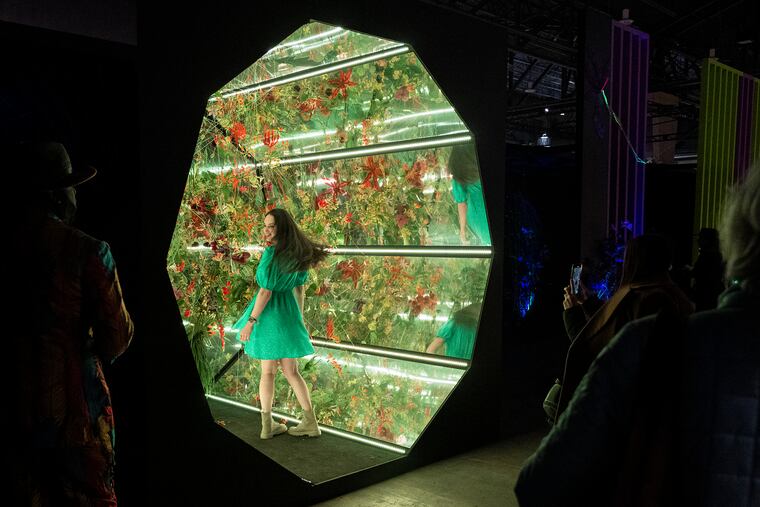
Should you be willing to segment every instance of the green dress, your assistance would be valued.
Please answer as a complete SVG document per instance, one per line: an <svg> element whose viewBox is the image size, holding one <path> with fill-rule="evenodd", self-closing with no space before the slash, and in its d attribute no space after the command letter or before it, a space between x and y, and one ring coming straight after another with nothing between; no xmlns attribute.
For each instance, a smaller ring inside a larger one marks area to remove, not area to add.
<svg viewBox="0 0 760 507"><path fill-rule="evenodd" d="M272 291L271 297L254 326L250 339L245 345L245 353L256 359L272 360L286 358L297 358L312 354L315 352L304 324L301 312L293 292L294 287L305 285L308 275L306 271L287 273L282 271L274 256L274 246L269 246L264 252L257 268L256 279L259 286ZM246 324L255 305L256 297L254 297L238 321L232 327L241 330Z"/></svg>
<svg viewBox="0 0 760 507"><path fill-rule="evenodd" d="M480 244L487 245L491 243L482 188L480 180L469 184L461 184L452 178L452 194L456 203L467 203L467 224L471 231L477 238Z"/></svg>
<svg viewBox="0 0 760 507"><path fill-rule="evenodd" d="M442 338L446 346L446 356L467 359L471 359L476 333L476 328L465 324L459 324L452 317L437 331L436 336Z"/></svg>

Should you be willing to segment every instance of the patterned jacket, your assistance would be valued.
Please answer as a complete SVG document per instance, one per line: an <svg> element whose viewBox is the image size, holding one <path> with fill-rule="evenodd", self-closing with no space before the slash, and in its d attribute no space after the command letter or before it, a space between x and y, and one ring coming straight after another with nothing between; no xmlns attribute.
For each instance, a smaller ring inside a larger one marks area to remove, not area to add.
<svg viewBox="0 0 760 507"><path fill-rule="evenodd" d="M17 397L13 422L21 443L18 461L17 495L37 498L34 503L51 504L65 501L80 504L113 505L116 500L113 488L114 442L114 422L110 395L101 364L112 361L126 350L133 335L133 324L123 302L121 290L109 244L89 236L49 215L28 222L22 235L26 254L19 260L18 271L24 278L24 283L16 283L19 318L24 322L13 342L15 361L13 390Z"/></svg>

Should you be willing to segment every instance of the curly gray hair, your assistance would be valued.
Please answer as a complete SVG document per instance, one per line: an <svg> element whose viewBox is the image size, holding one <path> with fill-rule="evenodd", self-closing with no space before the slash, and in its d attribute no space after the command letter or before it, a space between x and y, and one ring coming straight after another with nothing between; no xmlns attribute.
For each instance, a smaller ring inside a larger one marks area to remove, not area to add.
<svg viewBox="0 0 760 507"><path fill-rule="evenodd" d="M734 189L727 202L724 211L720 233L722 253L726 263L726 280L732 282L756 282L760 280L760 164L755 164L750 170L744 182Z"/></svg>

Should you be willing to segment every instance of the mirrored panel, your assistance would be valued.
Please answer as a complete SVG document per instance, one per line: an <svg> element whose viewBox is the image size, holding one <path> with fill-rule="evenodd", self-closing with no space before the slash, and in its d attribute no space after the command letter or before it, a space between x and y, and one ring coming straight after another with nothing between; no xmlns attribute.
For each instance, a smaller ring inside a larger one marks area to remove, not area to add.
<svg viewBox="0 0 760 507"><path fill-rule="evenodd" d="M312 390L312 400L317 410L318 421L322 424L407 448L411 447L464 374L463 369L421 363L352 352L317 347L315 354L300 361L302 375ZM259 362L243 356L209 389L209 393L254 406L259 404L258 396ZM276 382L273 411L292 416L299 414L298 401L281 374ZM208 353L216 357L209 360L215 365L222 365L234 356L234 346L224 353L219 350Z"/></svg>
<svg viewBox="0 0 760 507"><path fill-rule="evenodd" d="M467 143L450 146L429 148L288 165L258 166L232 158L219 158L214 166L194 165L183 200L175 240L187 244L217 241L221 236L231 249L243 249L258 241L264 214L274 206L288 210L302 229L315 240L330 246L353 245L491 245L482 187L478 173L474 144ZM214 142L204 137L199 143L199 151Z"/></svg>

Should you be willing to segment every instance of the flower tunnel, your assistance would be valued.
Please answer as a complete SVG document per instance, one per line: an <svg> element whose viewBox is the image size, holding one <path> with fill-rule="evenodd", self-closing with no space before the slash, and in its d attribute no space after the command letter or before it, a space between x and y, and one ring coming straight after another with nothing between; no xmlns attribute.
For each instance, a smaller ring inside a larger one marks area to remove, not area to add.
<svg viewBox="0 0 760 507"><path fill-rule="evenodd" d="M275 207L287 209L308 237L331 247L327 260L308 274L303 318L317 353L300 360L302 374L312 391L317 418L324 431L404 454L413 446L469 368L493 254L478 167L475 139L410 46L313 21L298 29L208 99L166 264L208 403L229 404L254 412L258 406L259 363L244 354L233 326L257 290L254 273L264 247L261 234L264 214ZM275 416L292 420L299 415L298 402L280 374L275 385Z"/></svg>

